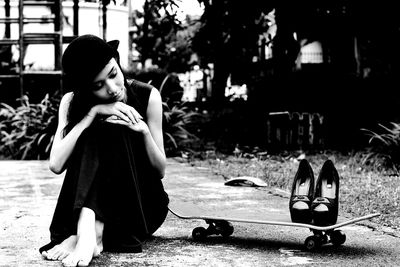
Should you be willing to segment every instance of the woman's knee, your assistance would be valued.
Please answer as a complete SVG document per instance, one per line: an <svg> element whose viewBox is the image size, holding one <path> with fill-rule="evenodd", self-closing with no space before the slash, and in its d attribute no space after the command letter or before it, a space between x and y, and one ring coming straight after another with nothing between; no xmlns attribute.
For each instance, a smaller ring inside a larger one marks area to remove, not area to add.
<svg viewBox="0 0 400 267"><path fill-rule="evenodd" d="M91 209L87 207L82 207L81 211L80 212L80 219L85 218L89 218L95 220L96 216L94 211Z"/></svg>

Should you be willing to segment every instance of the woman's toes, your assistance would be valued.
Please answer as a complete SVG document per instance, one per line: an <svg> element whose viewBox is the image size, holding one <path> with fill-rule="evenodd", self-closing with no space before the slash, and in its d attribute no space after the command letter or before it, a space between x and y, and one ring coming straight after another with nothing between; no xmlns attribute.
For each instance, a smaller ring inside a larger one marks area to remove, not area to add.
<svg viewBox="0 0 400 267"><path fill-rule="evenodd" d="M56 260L59 254L59 246L57 245L58 246L54 246L53 248L46 252L46 258L49 260Z"/></svg>
<svg viewBox="0 0 400 267"><path fill-rule="evenodd" d="M63 260L62 261L63 266L68 267L76 267L77 265L77 263L73 258L67 257Z"/></svg>
<svg viewBox="0 0 400 267"><path fill-rule="evenodd" d="M87 262L83 260L79 260L77 266L81 266L85 267L89 265L89 262Z"/></svg>
<svg viewBox="0 0 400 267"><path fill-rule="evenodd" d="M47 259L48 255L48 252L47 251L43 251L41 254L43 257Z"/></svg>
<svg viewBox="0 0 400 267"><path fill-rule="evenodd" d="M47 251L45 254L45 256L47 260L51 260L51 259L54 254L54 250L49 250L51 251Z"/></svg>
<svg viewBox="0 0 400 267"><path fill-rule="evenodd" d="M51 260L57 260L58 258L61 254L62 253L58 250L56 251L55 251L51 254L49 255L48 259Z"/></svg>
<svg viewBox="0 0 400 267"><path fill-rule="evenodd" d="M61 261L64 259L68 256L68 253L67 252L63 252L62 254L58 256L58 260Z"/></svg>

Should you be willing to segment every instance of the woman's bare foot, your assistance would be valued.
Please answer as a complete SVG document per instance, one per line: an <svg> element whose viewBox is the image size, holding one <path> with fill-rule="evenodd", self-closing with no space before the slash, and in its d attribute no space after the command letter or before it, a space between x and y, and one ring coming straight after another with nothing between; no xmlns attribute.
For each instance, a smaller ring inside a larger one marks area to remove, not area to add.
<svg viewBox="0 0 400 267"><path fill-rule="evenodd" d="M95 220L95 215L93 211L87 208L82 208L79 219L78 223L78 227L77 240L76 245L73 251L66 257L62 260L63 266L88 266L93 258L99 256L103 249L102 242L102 237L103 223Z"/></svg>
<svg viewBox="0 0 400 267"><path fill-rule="evenodd" d="M74 249L76 246L77 241L77 237L76 235L72 235L66 239L61 243L60 244L55 246L49 250L47 251L43 251L42 254L47 260L62 260L68 256Z"/></svg>
<svg viewBox="0 0 400 267"><path fill-rule="evenodd" d="M100 252L95 241L95 235L89 234L89 233L79 238L76 246L73 252L66 257L62 262L64 266L88 266L92 259L95 255L100 255Z"/></svg>

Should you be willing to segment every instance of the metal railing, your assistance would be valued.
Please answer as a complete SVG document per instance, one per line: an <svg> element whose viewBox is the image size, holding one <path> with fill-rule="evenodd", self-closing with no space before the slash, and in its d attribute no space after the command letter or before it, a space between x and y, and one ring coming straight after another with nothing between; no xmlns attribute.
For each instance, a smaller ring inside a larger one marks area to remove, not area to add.
<svg viewBox="0 0 400 267"><path fill-rule="evenodd" d="M285 111L283 112L269 112L267 118L267 145L272 148L283 149L315 149L322 148L324 144L324 116L318 113L298 112L293 112Z"/></svg>

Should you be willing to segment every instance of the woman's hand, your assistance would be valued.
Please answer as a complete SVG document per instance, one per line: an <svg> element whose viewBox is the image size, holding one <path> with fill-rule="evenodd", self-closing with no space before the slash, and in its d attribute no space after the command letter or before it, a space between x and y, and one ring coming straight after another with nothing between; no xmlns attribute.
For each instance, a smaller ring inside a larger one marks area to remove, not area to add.
<svg viewBox="0 0 400 267"><path fill-rule="evenodd" d="M123 125L136 132L139 132L145 134L145 133L149 133L149 129L148 126L143 120L139 119L138 122L135 123L131 122L127 122L118 117L118 116L113 115L104 120L106 122L116 124Z"/></svg>
<svg viewBox="0 0 400 267"><path fill-rule="evenodd" d="M96 115L109 116L114 116L113 121L117 118L123 121L128 124L136 124L143 119L141 115L132 107L122 102L112 102L114 103L106 104L99 104L93 107L92 108L88 114L88 116L90 116L95 117Z"/></svg>

